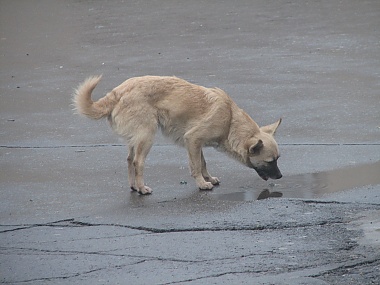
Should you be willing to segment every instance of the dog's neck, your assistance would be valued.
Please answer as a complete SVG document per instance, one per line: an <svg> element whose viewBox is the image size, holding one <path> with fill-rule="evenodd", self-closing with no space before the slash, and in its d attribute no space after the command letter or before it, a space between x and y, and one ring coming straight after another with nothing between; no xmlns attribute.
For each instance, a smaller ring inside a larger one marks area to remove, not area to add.
<svg viewBox="0 0 380 285"><path fill-rule="evenodd" d="M246 144L248 139L252 138L254 135L260 132L259 126L254 122L252 118L235 104L233 104L234 111L232 113L231 123L229 131L228 138L224 141L223 145L223 149L231 156L245 165L252 168L253 167L249 159L248 154L248 150Z"/></svg>

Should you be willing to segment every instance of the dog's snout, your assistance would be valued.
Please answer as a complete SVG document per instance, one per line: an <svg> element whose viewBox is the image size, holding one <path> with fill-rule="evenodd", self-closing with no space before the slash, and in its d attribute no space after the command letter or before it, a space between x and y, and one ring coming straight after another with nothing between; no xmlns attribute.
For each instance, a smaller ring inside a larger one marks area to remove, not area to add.
<svg viewBox="0 0 380 285"><path fill-rule="evenodd" d="M276 171L278 172L272 173L273 174L269 176L271 177L269 178L276 179L274 180L282 178L282 175L280 171Z"/></svg>
<svg viewBox="0 0 380 285"><path fill-rule="evenodd" d="M275 174L273 179L278 179L282 178L282 174L278 167L276 167L276 169Z"/></svg>
<svg viewBox="0 0 380 285"><path fill-rule="evenodd" d="M277 164L276 167L270 171L270 178L274 179L278 179L282 178L282 174L278 167L277 168Z"/></svg>
<svg viewBox="0 0 380 285"><path fill-rule="evenodd" d="M267 168L266 171L271 179L278 179L282 178L282 174L280 170L277 165L277 163L275 160L274 163L271 164L270 167Z"/></svg>

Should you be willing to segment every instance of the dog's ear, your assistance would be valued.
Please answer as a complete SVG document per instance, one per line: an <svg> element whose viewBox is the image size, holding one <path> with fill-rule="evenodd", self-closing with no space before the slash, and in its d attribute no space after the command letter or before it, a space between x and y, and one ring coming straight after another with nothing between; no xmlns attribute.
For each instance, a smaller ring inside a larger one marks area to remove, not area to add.
<svg viewBox="0 0 380 285"><path fill-rule="evenodd" d="M277 129L281 123L282 121L281 117L278 121L270 125L264 126L260 128L261 131L269 134L273 136L274 136Z"/></svg>
<svg viewBox="0 0 380 285"><path fill-rule="evenodd" d="M249 146L249 150L248 150L250 154L259 154L259 153L263 147L264 145L263 146L263 141L260 139L258 140Z"/></svg>

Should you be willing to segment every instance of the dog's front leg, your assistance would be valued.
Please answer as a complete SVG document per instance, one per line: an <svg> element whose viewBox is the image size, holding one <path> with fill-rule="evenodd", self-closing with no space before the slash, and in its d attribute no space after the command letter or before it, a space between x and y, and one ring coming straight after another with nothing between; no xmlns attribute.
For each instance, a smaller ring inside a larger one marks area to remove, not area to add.
<svg viewBox="0 0 380 285"><path fill-rule="evenodd" d="M212 177L208 172L206 166L206 162L203 153L202 149L201 151L201 155L202 169L202 175L206 181L210 182L214 185L219 185L220 181L217 177Z"/></svg>
<svg viewBox="0 0 380 285"><path fill-rule="evenodd" d="M207 182L204 178L202 174L202 147L200 142L196 140L188 139L185 138L185 141L188 153L190 170L192 176L196 181L198 187L202 190L209 190L213 188L213 184L211 182Z"/></svg>

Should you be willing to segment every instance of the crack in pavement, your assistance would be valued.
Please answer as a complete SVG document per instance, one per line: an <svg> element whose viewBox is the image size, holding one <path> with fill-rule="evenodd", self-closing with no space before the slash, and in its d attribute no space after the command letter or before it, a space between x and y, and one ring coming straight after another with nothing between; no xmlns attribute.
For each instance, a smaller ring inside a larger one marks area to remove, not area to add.
<svg viewBox="0 0 380 285"><path fill-rule="evenodd" d="M215 261L232 260L239 258L247 258L259 256L278 255L271 250L264 253L255 253L244 255L240 255L220 258L202 259L193 260L189 259L167 258L161 257L142 255L121 254L113 253L112 252L120 250L118 249L107 251L87 251L65 250L51 250L34 248L26 247L0 247L0 251L4 250L4 251L8 250L19 251L23 253L12 252L12 254L19 255L33 255L33 253L39 253L56 255L75 255L79 254L86 255L90 255L111 256L116 257L137 258L142 259L146 261L165 261L184 263L198 263ZM25 251L32 252L29 254Z"/></svg>
<svg viewBox="0 0 380 285"><path fill-rule="evenodd" d="M234 226L206 227L178 228L157 228L140 226L136 226L116 224L91 223L78 221L73 218L53 222L33 224L13 225L0 225L4 227L17 227L12 229L0 230L1 233L11 232L39 227L93 227L102 226L119 227L148 232L151 233L167 233L190 232L204 232L211 231L209 232L226 231L251 231L274 230L292 229L336 224L346 224L339 217L328 221L319 221L314 223L288 224L259 225L254 226L250 225Z"/></svg>
<svg viewBox="0 0 380 285"><path fill-rule="evenodd" d="M26 247L0 247L0 250L4 250L3 251L7 250L22 251L22 253L18 254L19 253L12 252L12 254L20 255L31 255L34 253L54 254L65 255L75 255L79 254L90 255L94 255L115 256L125 256L134 257L132 256L121 254L109 253L106 251L87 251L63 250L54 250L42 249ZM32 253L28 254L28 251Z"/></svg>
<svg viewBox="0 0 380 285"><path fill-rule="evenodd" d="M345 202L330 200L320 200L306 199L301 201L306 204L326 204L345 205L356 205L359 203L356 201L349 202ZM361 205L376 206L374 207L380 208L380 207L379 203L360 202ZM300 199L297 199L290 198L287 200L292 201L296 201Z"/></svg>
<svg viewBox="0 0 380 285"><path fill-rule="evenodd" d="M380 259L378 258L374 258L376 259L364 260L347 265L345 262L336 263L331 270L330 262L324 264L320 264L317 266L312 265L308 266L302 266L292 269L287 267L287 272L279 272L274 276L280 276L286 274L290 274L296 272L300 272L299 276L315 278L324 276L326 274L332 273L338 270L349 269L364 265L369 265L378 262ZM225 275L234 274L249 274L272 273L277 273L272 270L265 271L261 270L243 270L241 271L232 271L215 274L188 279L164 283L160 283L159 285L165 285L176 284L184 282L190 282L204 279L213 278L217 278ZM321 272L317 274L308 274L309 269L313 270L317 270ZM305 271L304 275L301 271ZM328 270L327 267L330 267Z"/></svg>
<svg viewBox="0 0 380 285"><path fill-rule="evenodd" d="M337 271L342 270L347 270L355 268L361 266L366 265L370 265L372 264L380 261L380 256L375 256L377 257L365 260L364 260L357 262L350 263L348 264L346 263L337 267L333 269L327 270L318 274L308 276L311 277L321 277L327 274L331 274Z"/></svg>
<svg viewBox="0 0 380 285"><path fill-rule="evenodd" d="M115 269L121 269L126 267L131 266L137 265L142 263L156 260L161 261L172 261L176 262L197 263L215 261L214 259L208 260L201 260L193 261L173 259L168 259L156 257L136 256L122 255L126 257L143 258L142 260L135 262L122 265L117 265L111 266L101 267L86 271L80 272L73 274L64 276L46 277L24 280L14 281L8 282L6 281L1 283L6 284L19 284L31 282L51 281L56 280L61 280L68 279L90 274L96 272L104 270ZM163 285L176 284L184 282L188 282L210 278L215 278L230 274L253 274L272 273L277 272L272 269L267 271L260 269L262 270L250 270L234 271L230 271L219 273L203 276L196 278L188 279L158 284ZM310 268L314 268L314 266L310 266L298 267L293 269L289 268L285 268L287 272L294 272ZM230 259L242 258L241 256L237 256L229 258ZM327 264L322 264L317 267L325 266ZM282 274L285 272L281 272L277 274ZM225 258L217 260L225 260ZM251 254L254 256L258 254Z"/></svg>
<svg viewBox="0 0 380 285"><path fill-rule="evenodd" d="M44 250L25 248L6 248L8 249L25 250L29 250L42 252L49 253L80 254L88 254L107 255L123 257L137 258L141 258L142 260L135 262L122 265L118 265L103 267L98 268L82 272L64 276L48 277L39 278L7 282L7 281L1 283L6 284L19 284L31 282L35 282L48 281L68 279L77 277L85 275L104 270L113 269L121 269L130 266L132 266L151 261L161 261L165 262L168 261L172 262L191 263L197 263L208 262L218 260L223 260L227 259L225 258L207 260L185 260L170 258L155 257L143 256L132 255L114 254L95 252L66 251L54 250ZM218 276L222 276L226 274L230 274L230 272L225 273L215 274ZM226 258L228 259L232 259L241 258L241 256L235 256L237 257ZM261 271L257 271L257 273L263 272L262 269ZM258 254L252 254L253 256ZM208 278L208 276L202 278ZM201 277L197 279L202 279ZM172 284L177 283L177 281Z"/></svg>
<svg viewBox="0 0 380 285"><path fill-rule="evenodd" d="M69 223L75 220L76 219L71 218L69 219L65 219L51 222L45 223L28 224L12 225L0 225L0 227L17 227L13 229L1 230L0 229L0 233L3 233L16 231L20 230L29 229L37 227L75 227L73 226L68 225L62 224L64 225L57 225L60 223L64 223L69 222Z"/></svg>
<svg viewBox="0 0 380 285"><path fill-rule="evenodd" d="M354 268L358 266L367 265L378 262L380 258L377 258L369 260L363 260L350 264L341 263L337 263L333 269L324 269L324 268L330 264L329 262L325 264L321 264L316 267L314 265L294 268L295 269L287 268L286 271L288 272L279 272L275 275L279 276L285 273L287 274L297 272L301 272L310 269L317 270L323 269L321 272L318 274L301 274L305 277L312 277L310 278L322 277L323 275L335 272L335 271ZM50 281L64 279L68 279L90 274L96 272L104 270L113 269L121 269L130 266L136 265L154 260L167 261L178 261L178 260L165 259L159 258L148 258L132 263L121 265L102 267L70 275L64 276L48 277L8 282L6 281L2 284L18 284L30 282L45 281ZM275 270L242 270L240 271L230 271L219 273L193 278L186 279L163 283L159 283L159 285L164 285L177 284L185 282L189 282L211 278L216 278L227 275L242 274L250 274L275 273ZM179 261L181 262L206 262L210 260L204 261Z"/></svg>
<svg viewBox="0 0 380 285"><path fill-rule="evenodd" d="M324 264L305 266L290 268L288 267L277 273L276 269L260 270L250 270L230 271L212 274L195 278L192 278L163 283L158 284L163 285L178 284L184 282L189 282L211 278L216 278L227 275L242 274L255 274L270 273L279 276L283 274L288 274L296 272L301 272L306 270L305 274L301 274L305 277L320 277L326 274L332 273L339 270L349 269L364 265L369 265L378 262L380 258L376 256L376 258L362 260L348 264L345 262L336 263L331 269L330 262ZM97 268L64 276L46 277L31 279L7 282L7 281L1 283L6 284L19 284L31 282L51 281L68 279L90 274L96 272L112 269L120 269L130 266L138 265L142 263L156 260L161 261L166 261L192 263L198 263L214 261L214 259L210 260L198 260L194 261L188 260L183 260L168 258L153 257L129 255L120 255L114 254L114 256L120 256L138 258L142 258L142 260L126 264L102 267ZM90 254L100 254L96 252L65 251L58 251L40 250L42 251L52 253L61 252L73 254L81 253ZM321 271L317 274L306 274L310 269ZM230 259L242 258L242 256L230 257ZM24 250L28 248L15 248L19 250ZM254 256L258 254L250 254ZM330 267L327 270L326 266ZM243 257L249 257L249 255Z"/></svg>
<svg viewBox="0 0 380 285"><path fill-rule="evenodd" d="M19 284L33 282L49 281L58 280L63 280L77 277L90 274L96 272L104 270L111 269L109 268L121 269L127 266L134 265L144 262L145 262L145 260L143 261L139 261L133 264L121 265L104 267L100 267L95 269L90 270L65 276L45 277L32 279L15 281L9 281L11 282L5 281L1 283L5 284Z"/></svg>
<svg viewBox="0 0 380 285"><path fill-rule="evenodd" d="M161 283L157 285L165 285L176 284L184 282L190 282L204 279L209 278L217 278L225 275L232 274L244 274L248 273L255 274L263 273L263 271L261 270L247 270L243 271L234 271L226 272L215 274L194 278L183 280L170 282L166 283Z"/></svg>
<svg viewBox="0 0 380 285"><path fill-rule="evenodd" d="M201 228L166 229L143 227L139 227L127 225L94 223L84 222L73 218L44 223L16 225L6 225L17 227L16 229L10 229L2 231L0 233L28 229L36 227L47 227L74 228L103 226L118 227L144 231L143 234L158 233L167 233L203 231L219 231L272 230L278 230L309 227L338 224L346 224L340 219L336 219L328 221L319 221L314 223L277 225L257 226L228 226L213 228L209 228L205 227ZM254 254L242 256L232 256L228 258L209 259L201 260L189 260L148 256L133 255L113 253L112 251L91 251L87 252L72 250L52 250L18 247L0 247L0 250L21 251L30 251L30 255L34 253L51 254L74 255L82 254L87 255L110 256L141 259L134 262L125 264L94 268L86 271L73 273L69 275L37 278L28 280L22 280L2 283L7 284L19 284L31 282L38 282L60 280L79 277L104 270L116 269L120 269L146 262L160 261L164 262L199 263L230 259L230 260L259 255ZM302 267L284 268L280 272L276 269L271 268L256 270L249 269L221 272L212 274L205 276L200 276L194 279L179 280L161 284L161 285L176 284L184 282L188 282L210 278L216 278L231 274L256 274L269 273L275 276L282 274L307 270L314 270L313 273L303 274L307 277L317 277L322 276L326 273L372 263L377 262L379 258L369 260L365 258L351 264L345 262L335 263L333 269L330 267L326 268L330 261L325 264L311 265ZM336 250L350 250L354 247L351 243L343 248L340 247ZM260 255L263 256L277 254L269 251Z"/></svg>

